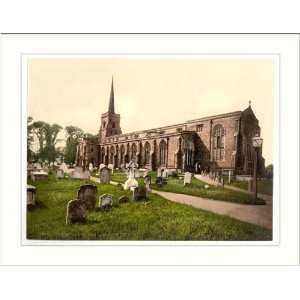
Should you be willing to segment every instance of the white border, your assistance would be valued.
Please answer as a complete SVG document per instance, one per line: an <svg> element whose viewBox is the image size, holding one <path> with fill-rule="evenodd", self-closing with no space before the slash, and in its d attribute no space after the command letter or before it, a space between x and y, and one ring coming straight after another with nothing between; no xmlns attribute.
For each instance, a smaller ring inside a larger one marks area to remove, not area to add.
<svg viewBox="0 0 300 300"><path fill-rule="evenodd" d="M3 181L1 211L1 241L2 259L5 264L78 264L82 265L125 264L193 265L198 264L202 265L263 264L294 264L299 262L299 226L298 185L297 187L298 170L286 167L290 165L294 165L298 158L298 139L293 147L287 148L286 135L281 135L279 144L284 150L281 154L281 163L284 159L281 171L280 193L283 202L280 209L282 222L280 228L281 232L280 245L275 247L259 246L226 246L221 246L191 247L151 247L147 246L125 247L81 247L39 246L21 247L20 242L20 220L16 219L22 212L15 201L19 201L20 187L15 186L9 179L18 173L19 151L20 121L10 122L12 116L21 116L17 105L20 98L20 53L113 53L208 53L212 54L221 53L263 53L267 54L278 53L281 57L281 99L285 99L284 106L280 103L280 110L282 114L280 131L289 132L297 138L298 122L297 116L298 108L298 68L299 64L298 55L298 37L289 35L284 36L256 35L187 35L183 36L173 35L125 36L115 35L93 36L30 36L16 36L6 36L3 40L3 68L5 75L3 79L5 106L6 114L2 113L1 135L2 141L6 141L3 153L1 175ZM286 164L289 159L293 159L292 163ZM288 172L291 176L287 177Z"/></svg>

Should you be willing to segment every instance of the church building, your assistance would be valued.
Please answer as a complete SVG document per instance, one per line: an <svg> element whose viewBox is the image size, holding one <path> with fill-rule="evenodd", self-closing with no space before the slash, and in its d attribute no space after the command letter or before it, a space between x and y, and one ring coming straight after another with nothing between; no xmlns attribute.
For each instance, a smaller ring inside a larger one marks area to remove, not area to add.
<svg viewBox="0 0 300 300"><path fill-rule="evenodd" d="M112 80L109 102L108 111L101 115L99 135L99 143L93 144L83 140L77 145L76 164L85 168L92 162L94 166L98 166L102 163L106 165L113 164L114 168L121 168L133 159L140 167L155 170L160 167L179 171L189 171L198 173L202 171L221 171L226 172L231 171L235 174L248 175L252 174L254 165L254 149L252 145L252 137L260 134L259 122L254 113L249 102L249 106L244 110L232 112L190 120L183 123L167 126L126 133L122 133L120 115L115 112L114 99L114 85ZM259 174L264 172L264 160L262 156L262 149L259 150L258 157Z"/></svg>

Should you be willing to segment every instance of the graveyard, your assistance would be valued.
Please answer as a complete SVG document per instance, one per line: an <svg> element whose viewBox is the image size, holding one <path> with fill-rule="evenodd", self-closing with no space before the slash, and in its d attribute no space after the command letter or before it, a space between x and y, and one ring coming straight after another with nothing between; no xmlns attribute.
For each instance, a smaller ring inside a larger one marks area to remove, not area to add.
<svg viewBox="0 0 300 300"><path fill-rule="evenodd" d="M213 186L205 188L206 184L195 178L190 178L190 183L185 185L183 178L170 176L158 185L156 181L159 176L154 172L147 172L145 176L135 177L135 166L133 165L126 171L114 170L111 175L111 170L104 165L98 172L91 172L92 176L84 176L90 171L77 169L70 172L61 172L61 167L56 170L50 170L47 178L41 178L38 173L34 178L35 171L29 179L28 183L35 194L35 201L30 200L30 207L27 211L27 240L88 240L171 241L201 241L214 240L218 241L259 240L272 240L272 230L256 225L187 205L170 201L155 193L154 190L168 191L179 194L187 194L225 201L249 204L264 204L262 203L253 203L249 195Z"/></svg>
<svg viewBox="0 0 300 300"><path fill-rule="evenodd" d="M184 187L183 177L175 176L168 176L167 183L159 187L158 185L152 184L151 187L158 190L183 194L193 195L215 200L219 200L232 202L246 204L261 205L265 204L264 200L260 199L255 199L250 195L238 191L234 191L224 188L211 185L206 185L204 182L193 177L190 184ZM118 182L124 183L127 177L125 172L114 172L112 175L112 180ZM149 172L153 182L154 184L157 173L153 171ZM138 181L142 182L142 178Z"/></svg>

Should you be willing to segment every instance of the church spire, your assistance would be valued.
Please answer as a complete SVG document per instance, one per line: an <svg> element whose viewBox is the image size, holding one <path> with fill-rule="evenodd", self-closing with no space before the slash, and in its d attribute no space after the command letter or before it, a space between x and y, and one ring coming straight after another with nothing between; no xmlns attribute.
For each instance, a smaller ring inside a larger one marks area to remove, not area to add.
<svg viewBox="0 0 300 300"><path fill-rule="evenodd" d="M109 103L109 107L108 112L113 113L115 113L114 106L114 93L113 80L113 76L112 78L111 89Z"/></svg>

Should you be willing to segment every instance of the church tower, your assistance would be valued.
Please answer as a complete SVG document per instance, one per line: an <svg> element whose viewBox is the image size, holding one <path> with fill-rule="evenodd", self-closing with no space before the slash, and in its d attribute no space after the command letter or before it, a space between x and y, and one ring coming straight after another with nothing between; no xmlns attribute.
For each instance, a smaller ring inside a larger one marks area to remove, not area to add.
<svg viewBox="0 0 300 300"><path fill-rule="evenodd" d="M112 78L111 89L110 94L108 111L105 113L101 115L101 123L99 135L99 143L103 143L106 137L110 137L110 136L122 134L122 132L120 126L120 114L116 114L115 112L114 103L114 89L113 80Z"/></svg>

